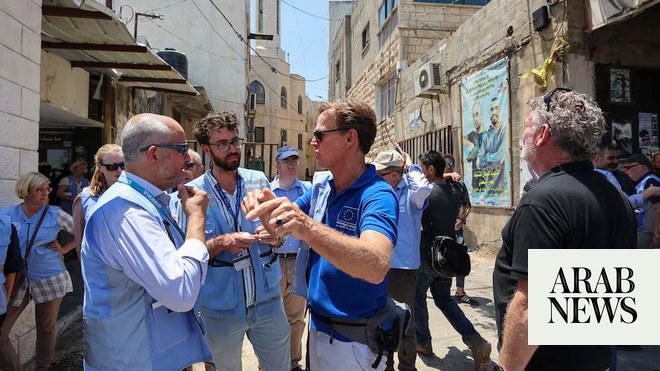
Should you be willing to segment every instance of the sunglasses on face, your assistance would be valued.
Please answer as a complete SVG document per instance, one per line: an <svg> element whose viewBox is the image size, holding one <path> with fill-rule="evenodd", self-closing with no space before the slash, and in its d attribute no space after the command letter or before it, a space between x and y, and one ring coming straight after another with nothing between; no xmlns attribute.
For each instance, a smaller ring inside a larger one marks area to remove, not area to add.
<svg viewBox="0 0 660 371"><path fill-rule="evenodd" d="M105 167L108 171L115 171L119 168L121 168L123 171L125 168L125 162L122 162L118 163L110 163L106 164L104 163L100 163L100 165Z"/></svg>
<svg viewBox="0 0 660 371"><path fill-rule="evenodd" d="M447 162L445 166L447 168L453 168L454 166L454 162L452 161L448 162Z"/></svg>
<svg viewBox="0 0 660 371"><path fill-rule="evenodd" d="M543 100L546 106L546 111L550 112L550 105L552 101L552 99L557 92L569 92L573 91L571 89L563 88L555 88L544 96Z"/></svg>
<svg viewBox="0 0 660 371"><path fill-rule="evenodd" d="M323 139L325 134L328 133L340 131L347 131L351 129L349 128L337 128L337 129L317 130L316 129L313 133L314 138L316 139L317 143L321 143Z"/></svg>
<svg viewBox="0 0 660 371"><path fill-rule="evenodd" d="M179 152L182 156L186 154L188 150L188 144L186 143L163 143L159 144L151 144L143 147L138 150L141 152L146 152L150 147L165 148L170 148L174 149Z"/></svg>

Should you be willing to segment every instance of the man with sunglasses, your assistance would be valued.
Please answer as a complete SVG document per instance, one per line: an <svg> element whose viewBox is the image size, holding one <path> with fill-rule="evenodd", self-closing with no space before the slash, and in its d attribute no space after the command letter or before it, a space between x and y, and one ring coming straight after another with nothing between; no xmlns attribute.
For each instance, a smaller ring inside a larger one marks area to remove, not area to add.
<svg viewBox="0 0 660 371"><path fill-rule="evenodd" d="M309 369L316 371L353 370L371 367L378 370L385 369L385 361L365 343L366 322L388 304L386 275L389 270L392 248L396 242L398 207L396 197L391 186L377 174L374 166L365 163L365 156L370 150L376 135L376 119L374 111L366 104L354 101L322 102L311 144L320 168L326 168L330 171L315 176L312 188L294 203L284 197L278 198L268 189L248 195L243 206L250 221L259 217L265 227L280 236L290 235L305 242L311 249L301 249L297 260L295 288L307 297L311 314L308 351L310 362ZM347 332L346 320L357 324L352 333Z"/></svg>
<svg viewBox="0 0 660 371"><path fill-rule="evenodd" d="M212 359L199 319L192 310L206 276L208 260L216 256L219 249L205 246L204 223L208 198L206 193L194 188L181 185L185 164L189 161L185 133L179 123L169 117L143 113L130 119L123 128L121 139L125 168L118 181L101 195L87 222L82 245L81 257L85 291L84 320L85 370L181 370L195 363ZM177 185L188 223L185 233L176 225L168 208L170 196L163 191Z"/></svg>
<svg viewBox="0 0 660 371"><path fill-rule="evenodd" d="M277 254L282 272L282 278L280 282L280 293L282 297L286 314L291 330L290 344L291 358L291 371L302 371L303 369L300 365L302 358L302 338L305 326L304 318L306 303L304 298L291 292L296 263L297 254L303 241L288 236L283 246L277 250ZM311 188L311 183L297 179L297 173L300 157L299 151L287 144L278 149L276 157L277 178L270 185L271 190L279 197L286 197L293 202Z"/></svg>
<svg viewBox="0 0 660 371"><path fill-rule="evenodd" d="M635 248L635 222L633 212L625 195L620 192L601 175L596 172L591 163L605 130L601 109L590 96L565 89L555 89L541 99L535 99L530 102L531 110L525 121L522 137L523 144L520 157L525 160L540 177L521 198L513 215L502 231L502 247L496 259L493 276L493 290L500 349L500 364L504 370L607 370L611 364L611 346L581 345L538 346L528 344L528 250L533 249L616 249Z"/></svg>
<svg viewBox="0 0 660 371"><path fill-rule="evenodd" d="M636 211L637 227L637 248L654 248L654 231L658 230L658 224L660 221L657 217L658 209L657 205L660 200L660 196L657 196L655 191L660 189L660 178L656 174L652 172L652 162L643 154L634 154L621 161L623 170L631 179L635 185L635 189L637 193L629 198L633 207ZM649 196L649 192L654 192L650 195Z"/></svg>
<svg viewBox="0 0 660 371"><path fill-rule="evenodd" d="M214 112L194 124L193 134L207 157L213 161L212 170L188 183L210 194L205 228L208 247L219 247L221 253L214 259L209 261L210 268L196 307L205 318L206 328L205 336L209 343L217 370L242 370L241 360L243 340L247 334L263 371L277 371L288 370L290 366L289 337L290 330L280 293L281 272L274 249L285 241L260 232L260 224L246 219L240 208L242 198L250 191L270 187L264 172L240 168L242 140L238 135L239 119L232 112ZM181 218L180 223L185 226L185 218Z"/></svg>

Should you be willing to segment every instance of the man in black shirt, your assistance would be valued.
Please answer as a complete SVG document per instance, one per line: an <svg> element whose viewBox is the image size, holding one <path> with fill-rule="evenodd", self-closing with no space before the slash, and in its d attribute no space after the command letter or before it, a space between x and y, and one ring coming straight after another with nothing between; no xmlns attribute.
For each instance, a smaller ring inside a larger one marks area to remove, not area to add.
<svg viewBox="0 0 660 371"><path fill-rule="evenodd" d="M493 287L500 347L500 363L505 370L529 370L600 371L610 367L610 346L540 346L528 345L527 299L528 249L577 249L634 248L636 239L634 214L625 197L601 175L594 171L591 162L604 131L604 122L601 111L591 97L567 90L554 90L543 98L532 101L532 110L525 123L521 158L527 161L540 177L531 189L523 195L514 214L502 231L503 245L497 257L493 277Z"/></svg>
<svg viewBox="0 0 660 371"><path fill-rule="evenodd" d="M429 205L422 214L422 232L420 246L421 265L417 277L417 287L415 297L415 325L418 353L427 356L432 355L431 336L428 324L428 310L426 302L426 292L430 289L435 303L456 331L461 334L463 342L470 348L475 364L473 368L477 371L482 371L486 369L490 362L491 345L480 335L452 297L450 293L452 279L439 276L433 269L431 265L431 247L436 236L446 236L454 238L456 221L461 205L462 188L458 182L447 182L443 180L443 174L445 167L445 161L442 154L436 151L427 151L420 156L420 164L425 175L433 188L429 197Z"/></svg>

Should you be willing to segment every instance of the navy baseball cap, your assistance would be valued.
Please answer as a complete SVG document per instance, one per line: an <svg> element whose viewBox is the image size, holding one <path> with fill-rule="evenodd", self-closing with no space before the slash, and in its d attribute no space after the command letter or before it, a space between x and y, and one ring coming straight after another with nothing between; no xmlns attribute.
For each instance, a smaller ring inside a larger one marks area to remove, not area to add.
<svg viewBox="0 0 660 371"><path fill-rule="evenodd" d="M292 147L288 145L286 145L280 148L279 148L277 152L276 159L277 160L285 159L292 156L300 157L299 152L299 151Z"/></svg>
<svg viewBox="0 0 660 371"><path fill-rule="evenodd" d="M624 159L620 161L622 164L629 163L636 163L644 165L650 167L648 168L652 168L653 166L650 160L645 155L640 153L636 153L631 155Z"/></svg>

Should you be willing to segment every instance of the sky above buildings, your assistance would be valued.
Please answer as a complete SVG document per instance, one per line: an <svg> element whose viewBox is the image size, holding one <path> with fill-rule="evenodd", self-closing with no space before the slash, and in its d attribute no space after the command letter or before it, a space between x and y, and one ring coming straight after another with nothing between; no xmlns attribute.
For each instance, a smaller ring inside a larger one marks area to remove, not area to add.
<svg viewBox="0 0 660 371"><path fill-rule="evenodd" d="M291 66L290 71L305 77L307 94L312 100L327 100L328 85L328 0L281 0L281 48L288 53L288 61Z"/></svg>

